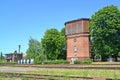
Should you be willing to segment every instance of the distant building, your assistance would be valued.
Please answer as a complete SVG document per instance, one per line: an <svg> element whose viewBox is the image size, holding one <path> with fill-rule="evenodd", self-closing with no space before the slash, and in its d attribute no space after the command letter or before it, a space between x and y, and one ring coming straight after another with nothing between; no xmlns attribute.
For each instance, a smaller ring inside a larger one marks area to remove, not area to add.
<svg viewBox="0 0 120 80"><path fill-rule="evenodd" d="M18 60L21 60L23 56L23 54L17 53L12 53L8 54L5 54L5 61L8 62L18 62Z"/></svg>
<svg viewBox="0 0 120 80"><path fill-rule="evenodd" d="M85 18L81 18L81 19L74 20L66 22L65 25L66 32L67 46L66 45L67 49L67 60L69 61L73 60L72 61L77 59L80 60L85 60L86 58L90 58L90 46L89 31L88 27L89 23L89 19Z"/></svg>

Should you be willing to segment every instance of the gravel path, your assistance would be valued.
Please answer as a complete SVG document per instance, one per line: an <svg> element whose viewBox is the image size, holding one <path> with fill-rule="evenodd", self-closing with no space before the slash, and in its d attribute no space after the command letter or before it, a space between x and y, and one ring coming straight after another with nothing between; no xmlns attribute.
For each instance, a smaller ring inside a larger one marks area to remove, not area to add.
<svg viewBox="0 0 120 80"><path fill-rule="evenodd" d="M101 69L107 67L107 68L111 68L115 69L113 68L118 69L116 68L120 69L120 65L17 65L15 66L11 67L13 66L0 66L0 72L4 72L17 73L25 73L38 70L38 68L66 68L64 69L71 68L78 69L82 68L80 69L84 68L84 70L86 66L87 67L89 68L90 66L90 70L93 66L93 70L95 66L95 69L100 68Z"/></svg>
<svg viewBox="0 0 120 80"><path fill-rule="evenodd" d="M35 70L35 68L27 67L14 67L4 66L0 66L0 72L8 72L12 73L10 72L15 73L26 73L26 72Z"/></svg>

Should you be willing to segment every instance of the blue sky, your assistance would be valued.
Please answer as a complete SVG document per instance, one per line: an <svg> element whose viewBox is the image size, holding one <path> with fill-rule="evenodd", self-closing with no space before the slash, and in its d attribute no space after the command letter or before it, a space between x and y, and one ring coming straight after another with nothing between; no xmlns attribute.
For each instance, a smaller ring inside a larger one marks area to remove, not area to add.
<svg viewBox="0 0 120 80"><path fill-rule="evenodd" d="M21 45L21 52L25 53L28 47L28 40L30 39L30 35L33 38L38 40L39 42L44 35L44 32L48 29L52 28L56 28L59 30L64 27L64 23L67 21L68 21L80 18L90 18L92 15L93 14L105 6L112 5L118 6L119 10L120 8L120 0L0 0L0 52L7 53L13 52L16 50L18 50L18 45Z"/></svg>

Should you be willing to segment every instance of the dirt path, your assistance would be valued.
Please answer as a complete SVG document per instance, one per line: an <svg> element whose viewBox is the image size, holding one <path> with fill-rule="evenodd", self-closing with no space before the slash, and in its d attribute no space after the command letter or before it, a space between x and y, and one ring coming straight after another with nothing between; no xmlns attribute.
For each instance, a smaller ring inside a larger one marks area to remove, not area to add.
<svg viewBox="0 0 120 80"><path fill-rule="evenodd" d="M14 67L4 66L0 66L0 72L6 72L19 73L26 73L26 72L35 70L35 68L27 67Z"/></svg>

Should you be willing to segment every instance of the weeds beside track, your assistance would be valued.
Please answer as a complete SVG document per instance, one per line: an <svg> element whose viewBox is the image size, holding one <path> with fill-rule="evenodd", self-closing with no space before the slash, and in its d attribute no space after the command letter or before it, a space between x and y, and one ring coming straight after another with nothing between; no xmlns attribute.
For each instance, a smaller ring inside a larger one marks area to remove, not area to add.
<svg viewBox="0 0 120 80"><path fill-rule="evenodd" d="M58 65L52 64L54 65L15 65L12 67L28 67L41 68L57 68L70 69L100 69L113 70L120 70L120 63L119 65L117 64L116 66L115 64L113 65L114 64L109 65L111 64L107 65L96 64L92 65L94 64L88 65L81 65L83 64L79 65L81 64L77 65L68 64L66 65L67 64L62 64Z"/></svg>
<svg viewBox="0 0 120 80"><path fill-rule="evenodd" d="M92 77L85 77L73 76L69 76L55 75L45 75L41 74L43 75L39 74L30 74L16 73L1 73L0 76L2 78L19 78L29 80L91 80L95 79ZM110 79L109 77L109 79L107 78L106 80L113 80L115 79ZM116 79L119 80L120 80L120 79Z"/></svg>

